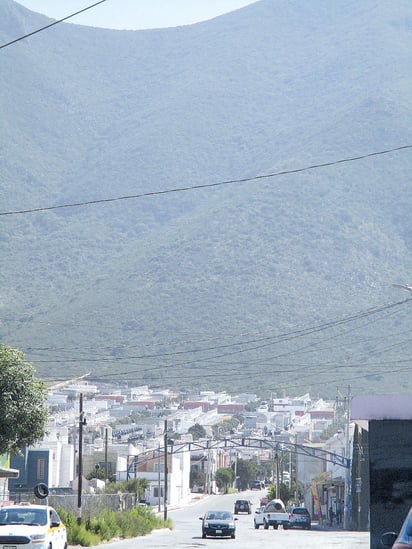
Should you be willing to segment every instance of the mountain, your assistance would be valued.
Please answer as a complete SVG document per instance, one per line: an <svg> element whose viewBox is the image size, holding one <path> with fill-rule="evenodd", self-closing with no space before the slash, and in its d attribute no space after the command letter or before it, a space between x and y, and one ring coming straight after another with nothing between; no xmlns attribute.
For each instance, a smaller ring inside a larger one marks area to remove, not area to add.
<svg viewBox="0 0 412 549"><path fill-rule="evenodd" d="M334 395L338 386L351 384L353 392L407 392L411 390L410 294L391 285L411 283L411 182L412 153L411 94L412 5L408 0L388 1L264 0L201 24L166 29L134 31L107 30L61 23L1 49L0 148L0 335L3 342L21 348L43 378L54 380L90 373L92 377L175 388L244 390L261 393ZM2 0L0 7L0 46L52 22L11 0Z"/></svg>

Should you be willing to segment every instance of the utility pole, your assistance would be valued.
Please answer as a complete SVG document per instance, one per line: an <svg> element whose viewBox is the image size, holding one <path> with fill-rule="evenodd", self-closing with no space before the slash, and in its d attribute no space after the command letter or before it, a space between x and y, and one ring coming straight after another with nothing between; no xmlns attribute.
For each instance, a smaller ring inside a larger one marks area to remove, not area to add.
<svg viewBox="0 0 412 549"><path fill-rule="evenodd" d="M343 526L345 530L349 529L351 518L351 463L350 448L351 450L350 441L350 405L352 396L351 395L351 386L348 384L348 394L344 397L343 401L336 398L336 403L343 402L345 413L345 455L346 461L344 495L344 505Z"/></svg>
<svg viewBox="0 0 412 549"><path fill-rule="evenodd" d="M79 431L78 462L78 504L77 502L78 510L78 524L82 523L81 522L82 512L82 486L83 464L83 460L82 456L83 448L83 426L85 423L83 408L83 395L84 394L80 393L79 398Z"/></svg>
<svg viewBox="0 0 412 549"><path fill-rule="evenodd" d="M165 419L164 422L164 519L166 522L167 518L167 507L168 487L168 462L167 439L167 419Z"/></svg>
<svg viewBox="0 0 412 549"><path fill-rule="evenodd" d="M160 455L161 457L160 450L160 442L159 440L158 447L158 510L159 514L161 510L160 495L161 489L160 476L161 462Z"/></svg>
<svg viewBox="0 0 412 549"><path fill-rule="evenodd" d="M108 429L106 426L105 433L105 480L105 484L108 478Z"/></svg>
<svg viewBox="0 0 412 549"><path fill-rule="evenodd" d="M297 448L297 433L295 433L294 436L295 440L294 447L294 463L295 483L295 504L298 505L298 469ZM290 480L292 481L292 476L291 474Z"/></svg>
<svg viewBox="0 0 412 549"><path fill-rule="evenodd" d="M279 499L280 495L280 477L279 464L279 460L278 445L276 445L275 461L276 469L276 498Z"/></svg>

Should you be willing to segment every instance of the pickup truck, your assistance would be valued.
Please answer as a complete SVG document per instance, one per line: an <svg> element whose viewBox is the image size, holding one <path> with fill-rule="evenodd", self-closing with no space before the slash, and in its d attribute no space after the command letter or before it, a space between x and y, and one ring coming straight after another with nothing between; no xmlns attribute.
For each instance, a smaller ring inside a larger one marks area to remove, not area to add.
<svg viewBox="0 0 412 549"><path fill-rule="evenodd" d="M263 514L263 523L264 529L268 529L272 525L274 529L278 529L279 525L282 525L283 529L289 529L290 523L289 515L285 508L284 503L279 499L275 499L268 502L264 509Z"/></svg>

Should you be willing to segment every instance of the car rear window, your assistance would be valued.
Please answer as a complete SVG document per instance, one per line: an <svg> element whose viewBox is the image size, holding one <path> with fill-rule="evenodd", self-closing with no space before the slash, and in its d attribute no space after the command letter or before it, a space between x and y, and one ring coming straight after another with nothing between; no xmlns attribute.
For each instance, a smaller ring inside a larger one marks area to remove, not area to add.
<svg viewBox="0 0 412 549"><path fill-rule="evenodd" d="M298 508L300 509L295 509L291 512L293 512L293 514L305 515L309 514L308 510L303 508Z"/></svg>

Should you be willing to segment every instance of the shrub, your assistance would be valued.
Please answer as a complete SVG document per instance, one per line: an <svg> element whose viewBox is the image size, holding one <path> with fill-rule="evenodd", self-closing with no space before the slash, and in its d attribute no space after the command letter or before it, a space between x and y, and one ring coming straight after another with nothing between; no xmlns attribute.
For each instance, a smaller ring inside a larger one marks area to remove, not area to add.
<svg viewBox="0 0 412 549"><path fill-rule="evenodd" d="M172 528L172 523L169 518L166 522L161 518L155 515L149 508L139 507L130 511L114 511L104 510L96 516L84 520L79 525L77 517L73 513L63 510L59 510L60 515L67 528L68 542L69 545L79 545L87 547L93 546L115 538L129 538L143 536L158 528Z"/></svg>

